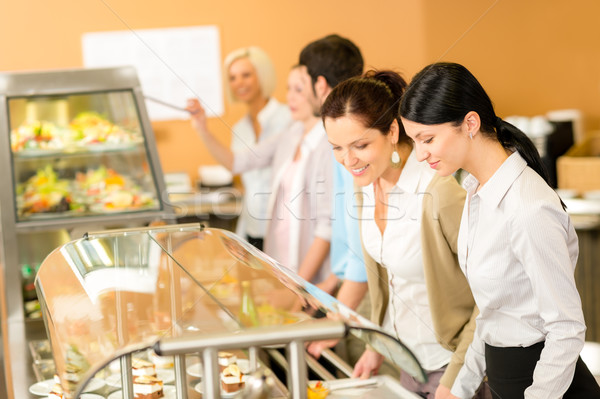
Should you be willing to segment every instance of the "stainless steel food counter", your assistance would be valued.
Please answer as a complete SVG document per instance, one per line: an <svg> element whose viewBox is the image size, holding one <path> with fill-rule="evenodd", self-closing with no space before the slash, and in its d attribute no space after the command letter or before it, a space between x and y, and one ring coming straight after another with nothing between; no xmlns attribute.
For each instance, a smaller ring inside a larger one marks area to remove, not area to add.
<svg viewBox="0 0 600 399"><path fill-rule="evenodd" d="M183 399L197 397L201 391L203 398L231 397L256 391L267 392L266 397L307 398L308 378L313 378L306 365L314 363L305 353L305 343L312 340L338 339L353 334L419 380L426 379L424 372L410 350L378 327L228 231L191 224L93 233L59 247L48 256L39 270L36 283L58 377L68 398L87 391L112 399L133 397L134 390L147 388L136 374L142 362L147 361L143 369L156 370L166 361L173 368L151 384L153 390L162 385L165 397ZM344 388L365 397L414 397L390 377L379 377L368 387L355 387L356 381L337 379L325 371L319 374L319 367L313 367L319 380L332 380L331 397L345 397L342 388L336 395L335 382L351 383ZM271 352L282 354L287 364L286 384L281 384L281 378L269 372L275 358Z"/></svg>

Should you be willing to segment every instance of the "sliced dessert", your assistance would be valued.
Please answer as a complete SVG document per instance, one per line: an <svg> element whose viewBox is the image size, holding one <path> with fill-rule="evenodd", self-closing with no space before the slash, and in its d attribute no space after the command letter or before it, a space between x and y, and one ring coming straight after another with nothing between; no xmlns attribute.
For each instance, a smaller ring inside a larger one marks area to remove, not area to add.
<svg viewBox="0 0 600 399"><path fill-rule="evenodd" d="M134 399L156 399L160 398L164 396L163 391L163 381L153 376L144 375L134 377L133 383Z"/></svg>
<svg viewBox="0 0 600 399"><path fill-rule="evenodd" d="M54 384L51 390L48 395L48 399L63 399L64 397L63 391L61 386L59 377L56 375L54 375Z"/></svg>
<svg viewBox="0 0 600 399"><path fill-rule="evenodd" d="M221 374L221 387L224 392L231 393L236 392L243 388L245 384L246 376L242 373L237 364L231 364L225 368Z"/></svg>
<svg viewBox="0 0 600 399"><path fill-rule="evenodd" d="M218 363L220 367L220 371L223 372L224 369L230 365L235 364L237 361L237 357L233 354L228 352L220 351L218 353Z"/></svg>
<svg viewBox="0 0 600 399"><path fill-rule="evenodd" d="M155 365L152 363L143 359L133 358L132 361L132 374L135 378L135 376L150 376L157 377L156 369Z"/></svg>

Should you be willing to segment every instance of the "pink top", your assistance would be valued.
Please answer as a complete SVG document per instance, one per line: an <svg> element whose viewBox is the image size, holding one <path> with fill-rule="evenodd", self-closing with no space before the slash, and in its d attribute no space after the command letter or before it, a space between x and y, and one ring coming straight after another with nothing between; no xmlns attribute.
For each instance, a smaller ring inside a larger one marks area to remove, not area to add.
<svg viewBox="0 0 600 399"><path fill-rule="evenodd" d="M296 263L291 259L290 242L291 218L293 217L291 209L291 201L296 197L298 193L293 193L292 188L295 177L298 172L299 161L293 161L288 166L282 176L280 186L278 191L271 222L273 234L271 239L277 252L270 255L279 262L288 267Z"/></svg>

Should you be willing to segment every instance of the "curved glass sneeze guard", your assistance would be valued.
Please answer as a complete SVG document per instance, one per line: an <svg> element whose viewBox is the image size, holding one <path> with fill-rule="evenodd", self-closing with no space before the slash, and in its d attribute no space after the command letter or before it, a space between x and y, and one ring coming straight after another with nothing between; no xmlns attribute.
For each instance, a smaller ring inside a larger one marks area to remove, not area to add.
<svg viewBox="0 0 600 399"><path fill-rule="evenodd" d="M151 347L158 339L216 333L235 333L248 328L304 323L323 316L343 321L350 326L349 330L419 380L426 378L415 356L401 343L383 332L379 327L367 320L228 231L204 228L195 224L98 233L63 245L50 254L39 269L36 284L58 374L68 398L80 392L90 378L117 357Z"/></svg>

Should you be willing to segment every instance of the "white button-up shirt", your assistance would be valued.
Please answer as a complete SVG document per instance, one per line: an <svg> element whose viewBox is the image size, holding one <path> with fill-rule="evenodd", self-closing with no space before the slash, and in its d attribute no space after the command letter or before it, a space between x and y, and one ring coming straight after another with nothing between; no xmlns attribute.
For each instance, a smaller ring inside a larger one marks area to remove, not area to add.
<svg viewBox="0 0 600 399"><path fill-rule="evenodd" d="M558 196L534 170L529 167L519 153L515 152L505 161L488 182L477 191L480 183L472 176L468 176L463 184L469 195L463 213L458 241L459 262L469 282L480 313L473 341L466 354L465 362L452 388L452 394L462 398L471 398L485 374L485 343L498 347L527 347L539 342L546 341L533 375L533 384L525 391L525 398L561 398L571 383L577 359L584 343L585 327L579 294L574 281L574 271L578 255L578 239L568 214L563 210Z"/></svg>
<svg viewBox="0 0 600 399"><path fill-rule="evenodd" d="M436 370L449 363L452 352L442 347L437 340L431 315L424 272L421 239L421 221L423 196L436 172L424 162L418 162L414 150L408 158L398 181L388 197L387 221L383 236L375 222L374 211L375 207L374 188L372 184L363 187L362 236L365 249L373 259L387 269L390 292L388 304L382 326L387 332L401 339L411 349L425 370Z"/></svg>

